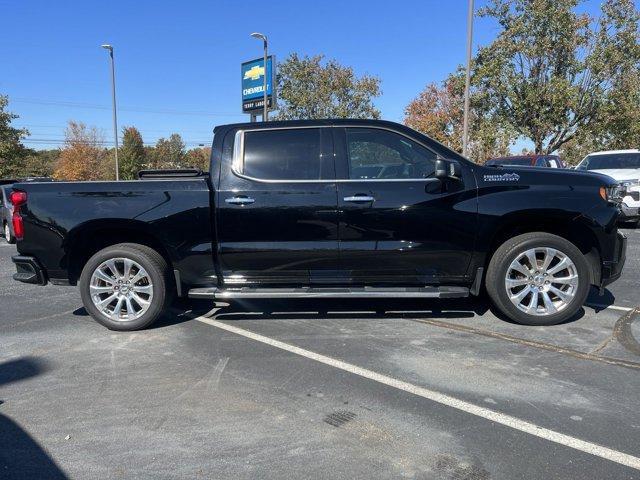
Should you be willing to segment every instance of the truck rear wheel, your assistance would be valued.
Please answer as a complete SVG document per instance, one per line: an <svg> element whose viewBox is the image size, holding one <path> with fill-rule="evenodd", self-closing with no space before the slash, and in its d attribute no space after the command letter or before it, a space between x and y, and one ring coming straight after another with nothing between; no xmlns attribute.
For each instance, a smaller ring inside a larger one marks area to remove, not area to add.
<svg viewBox="0 0 640 480"><path fill-rule="evenodd" d="M561 237L543 232L533 232L517 236L508 240L495 251L489 264L486 279L486 288L495 306L508 317L518 323L529 325L553 325L570 319L584 304L590 288L590 276L588 263L580 250L572 243Z"/></svg>
<svg viewBox="0 0 640 480"><path fill-rule="evenodd" d="M170 303L173 290L167 263L158 252L144 245L124 243L104 248L91 257L83 268L79 283L82 300L86 309L94 319L111 330L128 331L141 329L150 325L164 313Z"/></svg>

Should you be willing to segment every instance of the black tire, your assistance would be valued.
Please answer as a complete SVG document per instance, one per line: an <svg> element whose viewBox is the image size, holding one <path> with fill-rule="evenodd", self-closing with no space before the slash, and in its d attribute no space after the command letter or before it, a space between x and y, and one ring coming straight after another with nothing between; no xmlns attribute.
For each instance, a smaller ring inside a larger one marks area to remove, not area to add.
<svg viewBox="0 0 640 480"><path fill-rule="evenodd" d="M110 329L118 331L130 331L142 329L152 324L165 313L174 296L174 286L167 263L163 257L155 250L144 245L129 243L123 243L107 247L94 254L85 265L80 276L79 286L84 307L95 320ZM94 304L91 298L90 287L91 278L96 268L106 261L113 258L128 258L140 264L150 276L153 286L153 297L147 311L139 317L133 320L113 320L99 310Z"/></svg>
<svg viewBox="0 0 640 480"><path fill-rule="evenodd" d="M586 259L580 250L573 244L564 238L544 232L532 232L513 237L500 246L494 253L488 266L485 284L487 292L496 308L510 319L518 323L528 325L552 325L564 322L574 316L583 305L589 292L591 281L590 269ZM526 313L518 308L511 302L505 283L508 268L513 261L526 250L540 247L547 247L556 249L567 255L576 267L578 278L578 284L574 296L564 308L556 313L544 315L534 315Z"/></svg>
<svg viewBox="0 0 640 480"><path fill-rule="evenodd" d="M9 225L6 221L3 226L3 236L8 244L15 244L16 240L12 233L11 233Z"/></svg>

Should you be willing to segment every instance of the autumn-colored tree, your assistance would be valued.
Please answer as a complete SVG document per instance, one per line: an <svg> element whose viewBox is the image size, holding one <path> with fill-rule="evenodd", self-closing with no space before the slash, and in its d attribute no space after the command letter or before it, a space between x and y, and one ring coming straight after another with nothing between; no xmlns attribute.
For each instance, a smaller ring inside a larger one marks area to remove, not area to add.
<svg viewBox="0 0 640 480"><path fill-rule="evenodd" d="M460 68L456 73L451 75L440 84L431 83L413 100L406 106L404 123L410 127L432 137L452 149L461 152L462 148L463 117L464 111L464 76ZM484 162L487 158L509 154L509 144L514 140L514 135L508 130L495 122L491 114L484 109L483 98L473 89L471 93L470 112L469 158L477 162Z"/></svg>
<svg viewBox="0 0 640 480"><path fill-rule="evenodd" d="M493 0L481 10L479 15L495 19L500 28L497 38L489 45L480 49L475 59L474 83L488 103L488 109L503 123L510 126L518 135L532 140L536 153L550 153L572 142L579 143L581 136L586 140L623 135L628 120L616 121L617 113L612 107L621 108L633 117L633 107L629 108L629 93L633 97L639 87L635 79L640 65L640 45L638 31L640 16L632 0L605 0L602 6L602 13L598 20L577 10L583 0ZM633 93L625 90L631 86L636 89Z"/></svg>
<svg viewBox="0 0 640 480"><path fill-rule="evenodd" d="M279 110L275 118L281 120L331 118L380 118L380 112L373 104L373 99L381 94L379 78L368 75L364 75L358 78L351 67L344 66L333 60L323 62L324 55L299 57L295 52L279 65L277 78Z"/></svg>
<svg viewBox="0 0 640 480"><path fill-rule="evenodd" d="M211 147L199 147L187 151L184 161L185 166L197 168L203 171L209 171L211 152Z"/></svg>
<svg viewBox="0 0 640 480"><path fill-rule="evenodd" d="M174 132L168 139L160 138L157 142L151 156L150 167L157 169L171 169L180 168L182 167L185 155L185 145L180 135Z"/></svg>
<svg viewBox="0 0 640 480"><path fill-rule="evenodd" d="M69 121L65 134L65 140L64 147L61 151L53 176L57 179L68 180L96 180L103 179L102 166L107 152L101 146L104 138L95 127L88 127L82 122Z"/></svg>
<svg viewBox="0 0 640 480"><path fill-rule="evenodd" d="M119 150L119 159L120 177L124 180L132 180L137 178L138 172L144 168L145 158L145 153L142 136L138 130L134 127L123 127L123 141L122 146Z"/></svg>
<svg viewBox="0 0 640 480"><path fill-rule="evenodd" d="M0 94L0 178L18 178L23 172L23 165L24 159L31 151L25 148L21 141L30 133L25 129L18 129L11 126L11 122L19 116L5 110L8 104L8 97Z"/></svg>

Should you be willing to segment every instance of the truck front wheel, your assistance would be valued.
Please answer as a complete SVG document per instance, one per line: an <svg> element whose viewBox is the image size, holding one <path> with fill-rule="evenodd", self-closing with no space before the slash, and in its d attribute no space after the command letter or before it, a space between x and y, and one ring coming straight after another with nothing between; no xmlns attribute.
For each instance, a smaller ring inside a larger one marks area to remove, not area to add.
<svg viewBox="0 0 640 480"><path fill-rule="evenodd" d="M150 325L162 315L170 303L172 287L167 263L158 252L144 245L124 243L104 248L92 256L83 268L79 283L82 301L86 309L95 320L112 330L127 331L141 329Z"/></svg>
<svg viewBox="0 0 640 480"><path fill-rule="evenodd" d="M486 286L488 293L494 304L503 314L518 323L530 325L551 325L563 322L575 315L585 302L590 286L589 266L582 252L572 243L561 237L543 232L533 232L520 235L509 239L495 251L490 261L486 278Z"/></svg>

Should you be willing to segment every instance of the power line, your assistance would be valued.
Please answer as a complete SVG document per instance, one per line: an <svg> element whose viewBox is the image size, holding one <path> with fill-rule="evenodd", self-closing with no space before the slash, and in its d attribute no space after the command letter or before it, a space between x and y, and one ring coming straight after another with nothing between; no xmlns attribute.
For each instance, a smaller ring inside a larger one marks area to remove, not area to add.
<svg viewBox="0 0 640 480"><path fill-rule="evenodd" d="M29 144L42 144L63 145L67 143L64 139L43 139L39 138L37 139L26 139L22 140L22 143ZM201 141L187 141L183 140L184 146L197 146L202 145L209 146L210 141L203 142ZM112 147L113 142L109 141L98 141L94 142L89 141L85 142L86 143L91 145ZM156 146L157 142L143 142L143 145L148 146Z"/></svg>
<svg viewBox="0 0 640 480"><path fill-rule="evenodd" d="M194 111L187 111L167 109L158 110L144 107L121 107L117 108L122 111L126 111L142 113L150 113L170 115L214 116L223 117L236 117L240 114L234 113L216 112ZM40 105L57 106L73 108L81 108L92 109L109 110L113 107L107 105L65 101L56 101L50 100L13 97L11 101L15 103L22 103Z"/></svg>
<svg viewBox="0 0 640 480"><path fill-rule="evenodd" d="M47 128L66 129L69 125L52 125L30 124L21 124L19 125L14 125L17 129L26 128ZM149 132L158 133L163 133L169 135L173 133L178 133L173 129L140 129L136 127L140 132L142 136L146 134L145 133ZM180 127L179 132L197 134L210 135L213 133L213 129L203 130L185 130ZM52 133L46 133L46 135L55 135Z"/></svg>
<svg viewBox="0 0 640 480"><path fill-rule="evenodd" d="M39 132L22 139L25 141L37 140L43 137L64 141L66 138L66 134L53 133ZM142 143L154 143L162 139L167 140L170 138L170 134L165 136L153 137L145 139ZM185 139L180 135L182 141L196 143L194 142L202 143L206 143L201 140ZM124 136L119 134L118 141L123 140ZM205 141L210 142L211 138Z"/></svg>

